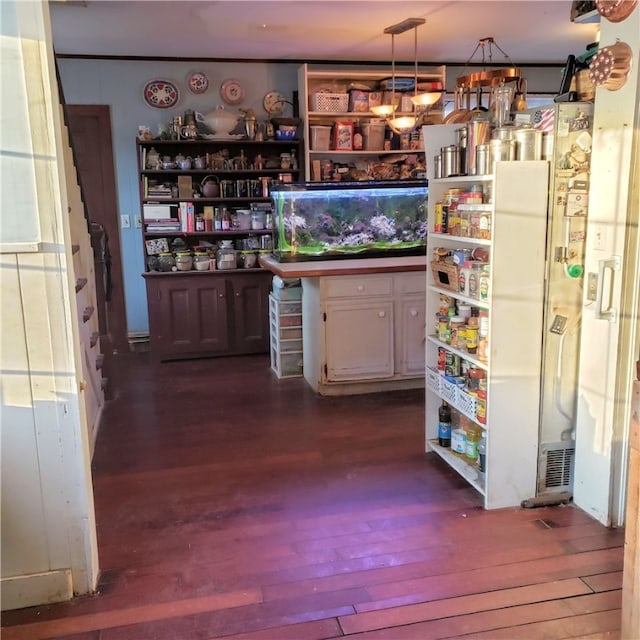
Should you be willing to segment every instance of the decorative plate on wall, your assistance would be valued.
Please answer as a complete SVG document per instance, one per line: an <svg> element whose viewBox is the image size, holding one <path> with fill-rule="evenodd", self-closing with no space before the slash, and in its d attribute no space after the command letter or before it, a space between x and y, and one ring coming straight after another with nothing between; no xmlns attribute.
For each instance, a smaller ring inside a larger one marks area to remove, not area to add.
<svg viewBox="0 0 640 640"><path fill-rule="evenodd" d="M209 85L209 81L206 75L202 72L194 72L189 75L187 81L187 85L192 94L201 94L207 91Z"/></svg>
<svg viewBox="0 0 640 640"><path fill-rule="evenodd" d="M169 108L176 105L180 96L177 86L173 83L166 80L159 79L153 80L147 83L144 88L143 96L148 105L158 108Z"/></svg>
<svg viewBox="0 0 640 640"><path fill-rule="evenodd" d="M225 102L230 105L236 105L242 102L244 95L244 91L238 80L234 79L230 79L225 81L221 84L220 91L221 96L224 101Z"/></svg>
<svg viewBox="0 0 640 640"><path fill-rule="evenodd" d="M286 100L281 94L276 91L270 91L263 97L263 106L266 112L272 115L280 115L284 111Z"/></svg>

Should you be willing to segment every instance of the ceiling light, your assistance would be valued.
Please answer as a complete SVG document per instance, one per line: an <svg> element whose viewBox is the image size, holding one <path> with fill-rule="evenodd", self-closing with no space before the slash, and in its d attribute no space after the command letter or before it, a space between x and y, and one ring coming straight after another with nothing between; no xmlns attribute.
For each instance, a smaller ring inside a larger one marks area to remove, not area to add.
<svg viewBox="0 0 640 640"><path fill-rule="evenodd" d="M391 53L392 67L391 90L391 102L372 108L373 114L387 118L387 125L396 133L408 133L414 131L422 124L424 116L429 108L439 100L441 92L431 92L418 94L418 70L417 47L417 28L426 22L424 18L408 18L401 22L384 29L384 34L391 34ZM414 113L410 115L402 115L393 117L398 106L395 96L396 83L395 64L395 36L412 29L414 33L414 95L411 99L414 109Z"/></svg>

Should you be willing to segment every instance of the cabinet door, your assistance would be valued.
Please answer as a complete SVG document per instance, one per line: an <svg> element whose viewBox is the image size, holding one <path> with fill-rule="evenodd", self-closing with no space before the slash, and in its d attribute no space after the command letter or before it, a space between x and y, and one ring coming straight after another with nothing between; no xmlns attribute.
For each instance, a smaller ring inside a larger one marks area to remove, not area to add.
<svg viewBox="0 0 640 640"><path fill-rule="evenodd" d="M394 343L393 302L389 300L370 300L353 303L344 303L330 302L326 304L325 325L326 381L334 381L358 380L393 377L394 372Z"/></svg>
<svg viewBox="0 0 640 640"><path fill-rule="evenodd" d="M233 354L265 353L269 351L269 295L272 276L270 272L255 272L250 275L234 275L230 278L233 302L234 343Z"/></svg>
<svg viewBox="0 0 640 640"><path fill-rule="evenodd" d="M425 367L425 342L426 336L425 313L425 296L414 296L401 300L397 303L396 322L396 337L397 353L396 372L402 375L424 375Z"/></svg>
<svg viewBox="0 0 640 640"><path fill-rule="evenodd" d="M153 353L162 359L194 355L210 355L226 352L229 346L229 337L227 317L227 287L225 278L213 278L169 276L147 279L151 346Z"/></svg>

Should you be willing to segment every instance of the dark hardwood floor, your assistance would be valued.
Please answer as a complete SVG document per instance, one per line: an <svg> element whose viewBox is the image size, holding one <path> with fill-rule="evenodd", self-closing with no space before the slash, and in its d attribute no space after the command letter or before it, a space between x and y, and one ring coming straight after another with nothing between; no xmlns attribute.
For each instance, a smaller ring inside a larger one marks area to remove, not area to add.
<svg viewBox="0 0 640 640"><path fill-rule="evenodd" d="M438 638L496 639L619 638L624 532L606 529L574 506L484 511L478 494L437 458L423 453L424 392L412 391L337 398L318 398L300 378L277 380L264 355L155 364L146 353L117 356L116 391L104 414L93 464L101 576L97 594L66 603L3 613L2 640L211 640L421 639Z"/></svg>

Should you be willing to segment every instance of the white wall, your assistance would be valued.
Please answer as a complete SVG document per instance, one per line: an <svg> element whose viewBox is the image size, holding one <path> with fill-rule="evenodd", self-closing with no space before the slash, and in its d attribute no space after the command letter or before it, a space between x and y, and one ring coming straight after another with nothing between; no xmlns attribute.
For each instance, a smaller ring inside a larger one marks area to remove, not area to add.
<svg viewBox="0 0 640 640"><path fill-rule="evenodd" d="M97 577L97 551L86 423L79 388L78 326L75 305L64 181L59 109L46 3L5 0L0 4L2 32L0 47L3 78L12 77L11 91L3 91L0 125L2 167L0 273L1 473L1 607L7 610L62 600L93 590Z"/></svg>

